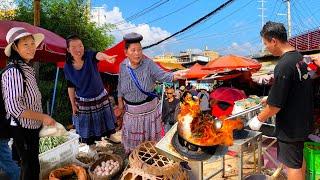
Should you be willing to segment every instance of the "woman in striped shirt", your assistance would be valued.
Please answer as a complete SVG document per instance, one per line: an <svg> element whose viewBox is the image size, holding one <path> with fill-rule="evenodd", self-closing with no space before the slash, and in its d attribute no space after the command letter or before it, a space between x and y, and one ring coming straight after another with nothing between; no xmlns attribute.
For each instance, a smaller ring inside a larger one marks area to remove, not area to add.
<svg viewBox="0 0 320 180"><path fill-rule="evenodd" d="M42 125L55 125L55 120L48 115L42 113L41 94L37 85L34 70L29 63L34 57L36 51L36 47L41 43L44 38L44 34L32 34L28 32L23 28L19 27L15 27L9 30L6 37L8 44L5 50L5 54L9 57L9 64L15 64L15 67L9 68L2 74L1 83L5 107L7 114L7 118L11 120L12 131L15 145L16 145L18 153L22 161L21 169L22 168L21 180L35 180L39 179L40 168L38 156L39 152L39 132Z"/></svg>
<svg viewBox="0 0 320 180"><path fill-rule="evenodd" d="M141 143L145 141L156 141L160 140L161 136L160 132L162 128L161 109L159 101L157 97L153 92L156 81L163 82L171 82L175 80L184 78L184 72L178 71L173 73L164 71L150 59L144 56L142 52L142 48L140 41L144 38L139 33L130 33L124 36L125 44L125 53L127 57L120 65L120 71L118 81L118 99L120 111L124 114L123 118L122 139L126 153L128 154Z"/></svg>

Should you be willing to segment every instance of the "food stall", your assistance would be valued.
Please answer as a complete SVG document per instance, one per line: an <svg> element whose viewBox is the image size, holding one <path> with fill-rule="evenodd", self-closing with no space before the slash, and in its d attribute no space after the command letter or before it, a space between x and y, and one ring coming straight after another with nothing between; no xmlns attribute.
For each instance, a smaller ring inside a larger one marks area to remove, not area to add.
<svg viewBox="0 0 320 180"><path fill-rule="evenodd" d="M259 173L261 169L261 159L256 157L256 149L259 157L260 157L262 152L262 143L261 145L262 136L261 132L244 129L242 128L248 121L247 115L251 113L258 112L261 106L254 106L242 112L234 114L228 118L219 119L199 113L196 102L190 102L189 105L182 105L178 117L178 121L171 129L156 145L157 150L166 156L171 158L179 162L186 162L190 166L189 175L191 179L209 179L222 172L222 176L224 176L225 170L225 157L226 153L231 151L238 154L238 179L243 179L243 153L253 147L253 154L254 162L258 161L258 162L254 171ZM212 173L205 176L203 172L204 165L217 160L221 160L222 162L220 167L212 171ZM222 126L218 128L216 122L221 120Z"/></svg>

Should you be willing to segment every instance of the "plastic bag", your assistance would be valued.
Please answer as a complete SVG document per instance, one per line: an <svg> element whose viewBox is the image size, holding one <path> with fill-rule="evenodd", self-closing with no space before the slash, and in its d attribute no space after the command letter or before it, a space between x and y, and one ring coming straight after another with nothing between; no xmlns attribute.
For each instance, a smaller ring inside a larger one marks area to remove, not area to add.
<svg viewBox="0 0 320 180"><path fill-rule="evenodd" d="M57 122L56 122L55 126L43 126L43 127L40 131L39 135L40 137L57 136L62 136L66 134L67 132L63 125Z"/></svg>

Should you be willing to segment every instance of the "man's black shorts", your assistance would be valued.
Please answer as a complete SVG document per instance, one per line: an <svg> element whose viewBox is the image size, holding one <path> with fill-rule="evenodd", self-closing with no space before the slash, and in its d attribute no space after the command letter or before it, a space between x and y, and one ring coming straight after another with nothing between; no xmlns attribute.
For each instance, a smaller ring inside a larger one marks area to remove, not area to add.
<svg viewBox="0 0 320 180"><path fill-rule="evenodd" d="M296 169L300 169L302 167L303 159L303 153L304 141L292 142L287 142L278 140L278 144L277 153L278 160L286 166L290 168Z"/></svg>

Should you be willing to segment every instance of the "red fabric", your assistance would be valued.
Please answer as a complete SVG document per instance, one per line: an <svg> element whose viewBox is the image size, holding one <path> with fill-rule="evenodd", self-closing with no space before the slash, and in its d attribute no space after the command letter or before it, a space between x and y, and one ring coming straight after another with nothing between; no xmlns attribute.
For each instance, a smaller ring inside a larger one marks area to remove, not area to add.
<svg viewBox="0 0 320 180"><path fill-rule="evenodd" d="M220 117L232 115L231 114L233 110L234 104L233 102L226 110L221 109L218 105L217 103L213 105L211 109L211 114L214 116L219 118Z"/></svg>
<svg viewBox="0 0 320 180"><path fill-rule="evenodd" d="M203 68L203 69L208 70L225 70L223 69L234 70L240 68L248 68L258 70L261 68L261 64L257 61L253 59L251 59L244 57L232 55L226 55L228 56L224 56L211 61L206 65Z"/></svg>
<svg viewBox="0 0 320 180"><path fill-rule="evenodd" d="M106 72L112 74L118 74L120 69L120 65L125 58L126 58L125 51L125 43L126 42L122 41L121 42L117 44L111 48L104 50L103 53L104 53L111 56L112 55L117 55L116 60L113 64L106 61L101 61L98 63L98 67L100 72ZM166 71L171 71L167 69L160 65L161 64L157 62L155 63L159 65L159 67Z"/></svg>
<svg viewBox="0 0 320 180"><path fill-rule="evenodd" d="M125 43L126 42L122 41L121 42L110 48L103 51L106 54L111 56L112 55L117 55L116 59L114 63L115 64L110 63L106 61L101 61L98 63L98 67L100 72L106 72L112 74L118 74L119 72L120 65L121 63L126 57L124 50L125 48Z"/></svg>
<svg viewBox="0 0 320 180"><path fill-rule="evenodd" d="M223 81L231 79L238 77L242 75L242 73L237 73L233 74L230 74L222 75L222 77L217 77L216 80L220 80Z"/></svg>
<svg viewBox="0 0 320 180"><path fill-rule="evenodd" d="M26 29L28 31L32 33L40 33L44 34L45 38L41 45L37 48L38 50L36 53L35 60L43 62L53 62L64 61L65 59L66 47L66 43L65 39L58 35L52 32L47 30L40 27L37 27L30 24L24 22L12 21L0 21L0 61L5 61L7 58L4 53L4 50L7 45L6 39L6 35L9 30L14 27L22 27ZM3 63L0 65L4 65Z"/></svg>
<svg viewBox="0 0 320 180"><path fill-rule="evenodd" d="M220 87L213 91L210 95L210 99L214 99L218 101L222 101L227 102L231 104L238 100L245 99L246 97L245 93L242 91L234 88L228 87Z"/></svg>
<svg viewBox="0 0 320 180"><path fill-rule="evenodd" d="M210 74L216 73L214 72L216 71L208 70L202 70L203 66L197 63L195 64L191 67L190 68L186 75L186 78L189 79L200 79Z"/></svg>
<svg viewBox="0 0 320 180"><path fill-rule="evenodd" d="M227 116L231 115L234 106L234 102L238 100L245 99L246 97L245 93L242 91L234 88L226 87L221 87L219 88L218 88L211 93L210 94L210 99L213 99L217 101L221 101L229 103L231 105L225 110L221 109L218 105L217 102L211 107L211 111L212 115L216 117Z"/></svg>

